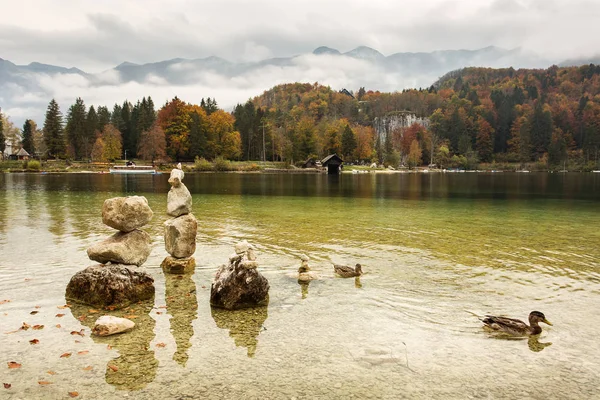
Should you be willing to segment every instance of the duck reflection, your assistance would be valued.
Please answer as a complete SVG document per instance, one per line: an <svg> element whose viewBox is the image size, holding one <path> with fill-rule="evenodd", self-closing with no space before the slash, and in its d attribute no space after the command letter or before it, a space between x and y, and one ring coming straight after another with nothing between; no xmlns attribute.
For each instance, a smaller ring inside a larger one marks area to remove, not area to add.
<svg viewBox="0 0 600 400"><path fill-rule="evenodd" d="M539 352L543 350L545 348L552 345L552 343L550 342L539 342L539 335L533 335L529 337L528 342L529 349L534 352Z"/></svg>
<svg viewBox="0 0 600 400"><path fill-rule="evenodd" d="M214 307L211 307L211 314L218 328L229 330L229 334L234 340L236 346L247 347L247 357L254 357L258 342L257 337L261 331L266 330L263 325L268 316L267 307L250 308L239 310L227 310Z"/></svg>
<svg viewBox="0 0 600 400"><path fill-rule="evenodd" d="M194 333L192 323L197 317L197 312L198 306L196 294L196 285L192 278L192 274L177 275L169 274L165 274L166 288L166 299L167 311L172 317L170 321L171 331L175 339L177 349L173 356L173 360L185 367L189 356L187 352L191 345L190 340Z"/></svg>
<svg viewBox="0 0 600 400"><path fill-rule="evenodd" d="M79 320L87 327L93 328L95 321L102 315L109 314L118 317L130 318L136 324L133 330L125 333L103 337L92 335L93 341L107 346L118 351L120 357L110 360L106 366L105 381L120 390L141 390L155 379L159 363L154 357L154 353L150 348L150 343L154 337L155 320L149 316L154 304L154 299L148 301L132 305L126 309L100 313L94 312L90 314L91 306L72 304L71 309L73 316Z"/></svg>
<svg viewBox="0 0 600 400"><path fill-rule="evenodd" d="M358 288L362 288L362 284L360 278L360 276L356 276L358 277L355 277L355 287Z"/></svg>

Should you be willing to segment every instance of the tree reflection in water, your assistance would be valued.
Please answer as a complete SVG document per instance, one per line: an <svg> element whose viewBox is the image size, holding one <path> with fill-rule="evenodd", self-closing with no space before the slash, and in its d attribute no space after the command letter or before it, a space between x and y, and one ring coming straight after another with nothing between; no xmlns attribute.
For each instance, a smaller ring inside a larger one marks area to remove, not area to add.
<svg viewBox="0 0 600 400"><path fill-rule="evenodd" d="M218 328L229 330L229 334L234 340L236 346L246 347L248 357L253 357L256 351L258 342L257 338L261 331L266 330L263 325L268 316L267 307L250 308L239 310L227 310L214 307L211 307L211 314Z"/></svg>

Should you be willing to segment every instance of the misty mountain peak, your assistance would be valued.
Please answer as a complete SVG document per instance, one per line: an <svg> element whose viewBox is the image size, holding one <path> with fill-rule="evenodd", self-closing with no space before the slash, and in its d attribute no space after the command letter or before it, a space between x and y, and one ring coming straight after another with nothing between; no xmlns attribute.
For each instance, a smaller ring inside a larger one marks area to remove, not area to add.
<svg viewBox="0 0 600 400"><path fill-rule="evenodd" d="M313 51L313 54L318 55L324 54L337 55L341 55L341 53L336 49L331 48L326 46L320 46Z"/></svg>
<svg viewBox="0 0 600 400"><path fill-rule="evenodd" d="M351 57L360 59L369 60L378 60L386 58L383 54L376 50L366 46L360 46L344 54Z"/></svg>

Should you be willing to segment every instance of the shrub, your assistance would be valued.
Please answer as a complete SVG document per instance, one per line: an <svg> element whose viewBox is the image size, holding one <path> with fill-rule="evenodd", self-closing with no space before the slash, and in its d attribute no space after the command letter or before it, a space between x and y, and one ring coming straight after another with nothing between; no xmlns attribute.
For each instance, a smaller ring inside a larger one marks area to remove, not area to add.
<svg viewBox="0 0 600 400"><path fill-rule="evenodd" d="M217 171L230 171L234 170L232 163L228 160L225 159L221 157L217 157L214 161L214 170Z"/></svg>
<svg viewBox="0 0 600 400"><path fill-rule="evenodd" d="M250 163L252 164L246 164L242 166L241 170L244 171L258 171L260 170L260 166L255 163Z"/></svg>
<svg viewBox="0 0 600 400"><path fill-rule="evenodd" d="M31 160L25 163L25 168L30 171L40 171L41 169L41 165L39 161L35 160Z"/></svg>
<svg viewBox="0 0 600 400"><path fill-rule="evenodd" d="M212 171L213 169L213 165L209 161L204 158L202 158L196 157L194 163L194 167L193 167L195 171Z"/></svg>

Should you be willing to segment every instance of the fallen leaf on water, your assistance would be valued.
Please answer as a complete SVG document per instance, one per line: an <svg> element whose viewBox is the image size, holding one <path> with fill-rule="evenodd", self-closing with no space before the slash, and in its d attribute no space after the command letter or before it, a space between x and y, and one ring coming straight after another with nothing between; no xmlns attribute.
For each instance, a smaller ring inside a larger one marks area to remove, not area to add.
<svg viewBox="0 0 600 400"><path fill-rule="evenodd" d="M62 306L57 306L58 309L63 309L70 308L70 305L68 304L66 304Z"/></svg>
<svg viewBox="0 0 600 400"><path fill-rule="evenodd" d="M77 318L79 321L83 321L87 318L85 317L87 316L83 315Z"/></svg>
<svg viewBox="0 0 600 400"><path fill-rule="evenodd" d="M83 337L84 335L85 337L84 329L79 330L81 331L71 331L71 335L78 335Z"/></svg>
<svg viewBox="0 0 600 400"><path fill-rule="evenodd" d="M31 327L33 328L31 329L36 330L40 330L44 328L44 325L35 325Z"/></svg>
<svg viewBox="0 0 600 400"><path fill-rule="evenodd" d="M163 348L166 347L166 344L161 342L162 343L157 343L156 346L157 347Z"/></svg>
<svg viewBox="0 0 600 400"><path fill-rule="evenodd" d="M85 355L89 353L89 351L87 350L83 351L80 351L76 354L81 355Z"/></svg>
<svg viewBox="0 0 600 400"><path fill-rule="evenodd" d="M39 309L40 308L42 307L38 305L37 305L33 308Z"/></svg>
<svg viewBox="0 0 600 400"><path fill-rule="evenodd" d="M57 323L56 328L61 328L61 326L62 325L58 324Z"/></svg>
<svg viewBox="0 0 600 400"><path fill-rule="evenodd" d="M30 314L33 315L37 314L39 311L31 311Z"/></svg>
<svg viewBox="0 0 600 400"><path fill-rule="evenodd" d="M38 384L41 385L48 385L52 383L53 382L45 381L38 381Z"/></svg>
<svg viewBox="0 0 600 400"><path fill-rule="evenodd" d="M168 307L165 305L157 307L160 309L165 309Z"/></svg>
<svg viewBox="0 0 600 400"><path fill-rule="evenodd" d="M68 395L73 398L78 396L79 395L78 392L68 392Z"/></svg>
<svg viewBox="0 0 600 400"><path fill-rule="evenodd" d="M19 331L20 329L18 330L11 331L7 332L4 332L4 334L13 334Z"/></svg>
<svg viewBox="0 0 600 400"><path fill-rule="evenodd" d="M24 281L29 281L32 279L30 278L25 278Z"/></svg>
<svg viewBox="0 0 600 400"><path fill-rule="evenodd" d="M125 315L124 318L130 319L134 319L139 317L136 315Z"/></svg>
<svg viewBox="0 0 600 400"><path fill-rule="evenodd" d="M116 372L118 371L118 367L113 365L108 365L108 366L112 371Z"/></svg>
<svg viewBox="0 0 600 400"><path fill-rule="evenodd" d="M206 286L204 285L201 286L203 287L201 288L206 289Z"/></svg>
<svg viewBox="0 0 600 400"><path fill-rule="evenodd" d="M91 365L83 368L81 368L85 371L91 371L93 368Z"/></svg>
<svg viewBox="0 0 600 400"><path fill-rule="evenodd" d="M5 389L10 389L12 385L9 383L3 383Z"/></svg>
<svg viewBox="0 0 600 400"><path fill-rule="evenodd" d="M47 373L51 375L56 375L56 372L51 370L48 370Z"/></svg>
<svg viewBox="0 0 600 400"><path fill-rule="evenodd" d="M60 357L61 358L68 358L70 357L72 353L68 352L67 353L63 353Z"/></svg>
<svg viewBox="0 0 600 400"><path fill-rule="evenodd" d="M157 311L156 314L161 315L162 313L163 312Z"/></svg>
<svg viewBox="0 0 600 400"><path fill-rule="evenodd" d="M108 346L107 344L107 349L110 350L112 350L112 346L109 344Z"/></svg>
<svg viewBox="0 0 600 400"><path fill-rule="evenodd" d="M89 309L88 312L91 313L97 313L100 311L93 309Z"/></svg>
<svg viewBox="0 0 600 400"><path fill-rule="evenodd" d="M81 341L77 340L75 340L75 343L81 343Z"/></svg>
<svg viewBox="0 0 600 400"><path fill-rule="evenodd" d="M28 330L31 326L28 324L24 322L23 323L20 329L23 330Z"/></svg>
<svg viewBox="0 0 600 400"><path fill-rule="evenodd" d="M40 343L39 342L39 340L37 339L33 339L28 342L33 345Z"/></svg>
<svg viewBox="0 0 600 400"><path fill-rule="evenodd" d="M20 364L16 362L12 361L7 363L9 369L16 369L21 367L21 364Z"/></svg>
<svg viewBox="0 0 600 400"><path fill-rule="evenodd" d="M56 317L60 318L64 316L66 314L56 314Z"/></svg>
<svg viewBox="0 0 600 400"><path fill-rule="evenodd" d="M10 302L10 300L6 299L5 300L1 300L0 303L0 305L3 304Z"/></svg>

